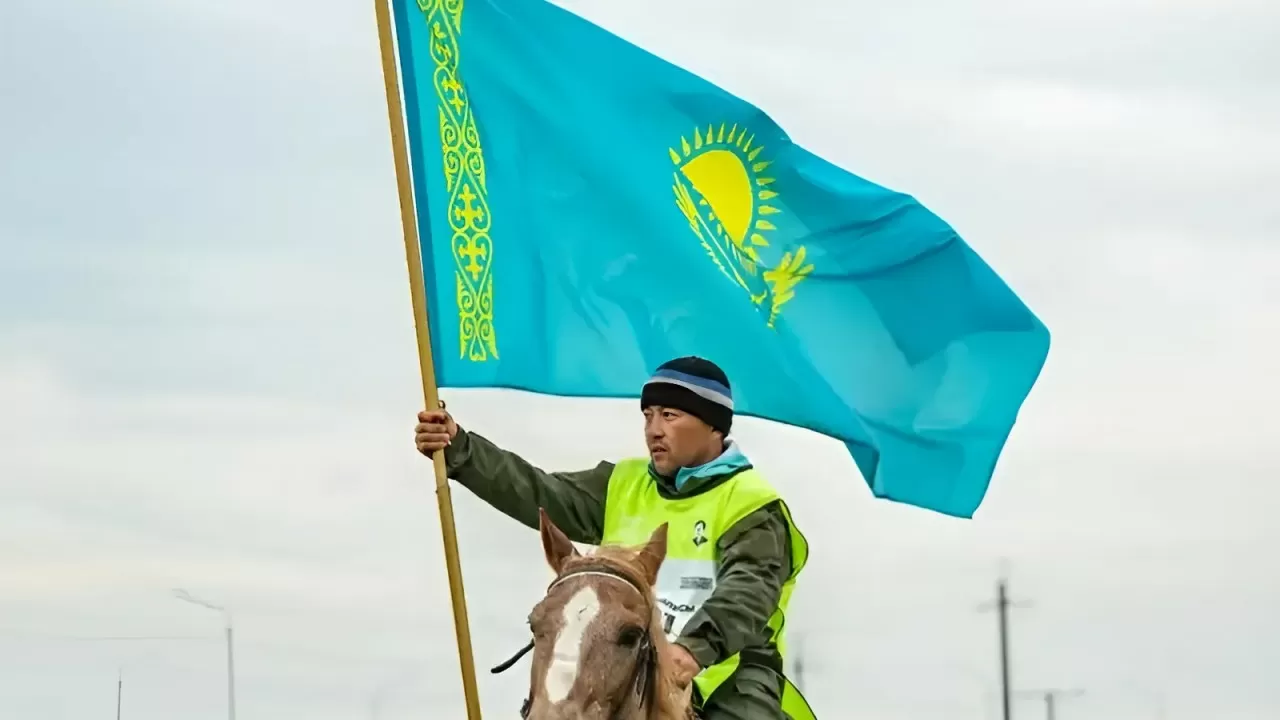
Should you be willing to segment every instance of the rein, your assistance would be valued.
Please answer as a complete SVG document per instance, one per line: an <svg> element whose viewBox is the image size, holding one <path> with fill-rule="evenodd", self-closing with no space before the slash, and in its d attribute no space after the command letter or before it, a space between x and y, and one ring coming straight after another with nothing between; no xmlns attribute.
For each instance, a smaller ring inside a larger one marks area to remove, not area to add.
<svg viewBox="0 0 1280 720"><path fill-rule="evenodd" d="M657 650L652 640L653 609L647 591L623 573L604 566L595 566L579 569L559 576L548 587L544 597L549 595L554 588L568 579L585 576L598 576L622 582L640 594L646 601L648 619L641 639L636 648L636 661L631 681L641 704L652 699L657 667ZM499 674L511 668L535 647L535 640L531 640L508 660L490 669L491 674ZM531 711L532 699L531 692L522 705L520 716L526 719ZM624 705L619 705L613 716L618 717Z"/></svg>

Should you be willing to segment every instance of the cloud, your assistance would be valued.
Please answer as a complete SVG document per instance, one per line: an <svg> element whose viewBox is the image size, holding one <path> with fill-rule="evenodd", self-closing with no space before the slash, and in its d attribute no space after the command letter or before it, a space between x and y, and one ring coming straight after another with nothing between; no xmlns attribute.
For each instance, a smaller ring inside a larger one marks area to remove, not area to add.
<svg viewBox="0 0 1280 720"><path fill-rule="evenodd" d="M41 719L89 713L114 701L116 671L124 664L129 716L215 718L223 715L221 617L170 596L179 585L228 605L235 616L241 714L351 718L381 699L383 718L463 715L430 467L408 448L409 419L421 402L371 8L334 2L179 4L11 3L0 10L0 83L7 95L0 185L0 438L0 715ZM957 5L921 0L873 8L864 4L704 2L599 3L564 4L766 106L799 141L874 180L911 192L956 226L1050 324L1055 345L978 517L965 523L873 501L843 447L807 433L747 419L737 434L758 465L783 488L815 549L789 618L809 656L808 694L822 710L884 719L990 717L996 705L993 617L977 613L1006 557L1017 596L1035 601L1013 619L1017 687L1079 684L1090 691L1068 709L1108 720L1153 712L1247 719L1275 716L1269 690L1280 583L1258 549L1273 546L1275 398L1277 213L1268 189L1280 173L1271 2L1096 2L1057 6L997 0ZM483 672L524 643L524 618L547 578L536 537L456 488L453 497L486 713L515 711L527 678ZM445 394L466 425L550 468L577 468L640 451L634 404L475 391ZM196 636L201 640L89 641L95 635Z"/></svg>

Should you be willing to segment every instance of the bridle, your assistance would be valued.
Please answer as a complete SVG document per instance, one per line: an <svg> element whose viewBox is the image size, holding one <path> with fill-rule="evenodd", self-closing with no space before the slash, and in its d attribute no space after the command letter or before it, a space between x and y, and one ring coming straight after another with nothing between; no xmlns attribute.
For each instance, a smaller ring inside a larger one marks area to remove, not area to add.
<svg viewBox="0 0 1280 720"><path fill-rule="evenodd" d="M653 607L649 592L626 574L603 565L594 565L573 570L557 577L548 587L544 597L549 596L553 589L569 579L586 576L599 576L622 582L645 598L646 610L646 624L636 648L636 657L631 682L642 706L647 702L652 706L657 667L657 650L652 641ZM510 668L535 647L535 640L531 640L509 659L491 669L491 673L498 674ZM532 691L522 704L520 718L528 718L532 705ZM626 704L620 703L611 717L618 718Z"/></svg>
<svg viewBox="0 0 1280 720"><path fill-rule="evenodd" d="M556 586L572 578L586 576L599 576L622 582L639 593L646 600L646 625L636 649L636 658L631 680L641 705L652 700L657 666L657 650L652 641L653 609L648 592L627 575L606 566L591 566L573 570L558 577L548 586L544 597L549 595ZM531 639L528 643L507 660L491 669L491 673L498 674L507 670L535 647L535 640ZM528 718L532 704L532 692L523 703L520 714L521 718ZM616 707L613 718L619 717L626 703Z"/></svg>

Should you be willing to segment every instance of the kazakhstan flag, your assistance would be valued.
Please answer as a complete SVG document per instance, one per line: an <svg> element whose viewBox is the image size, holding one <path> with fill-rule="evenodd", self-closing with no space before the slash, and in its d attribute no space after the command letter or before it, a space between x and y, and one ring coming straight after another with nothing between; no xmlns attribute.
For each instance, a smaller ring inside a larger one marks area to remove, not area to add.
<svg viewBox="0 0 1280 720"><path fill-rule="evenodd" d="M911 197L873 184L803 149L758 108L544 0L393 0L431 330L439 383L449 387L505 387L566 396L634 397L658 363L692 353L721 364L732 381L738 412L807 428L844 441L876 496L966 518L979 507L1010 429L1047 356L1050 335L1040 321L949 226Z"/></svg>

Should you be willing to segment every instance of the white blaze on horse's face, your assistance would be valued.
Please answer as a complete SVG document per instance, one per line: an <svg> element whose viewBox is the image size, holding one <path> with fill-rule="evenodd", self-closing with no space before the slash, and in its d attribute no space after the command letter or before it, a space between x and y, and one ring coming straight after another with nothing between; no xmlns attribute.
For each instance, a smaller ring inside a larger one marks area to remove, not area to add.
<svg viewBox="0 0 1280 720"><path fill-rule="evenodd" d="M562 608L562 623L554 644L552 657L547 668L544 685L547 700L554 704L559 703L566 699L577 681L582 653L588 629L599 614L601 606L598 594L592 586L584 586L574 594Z"/></svg>

